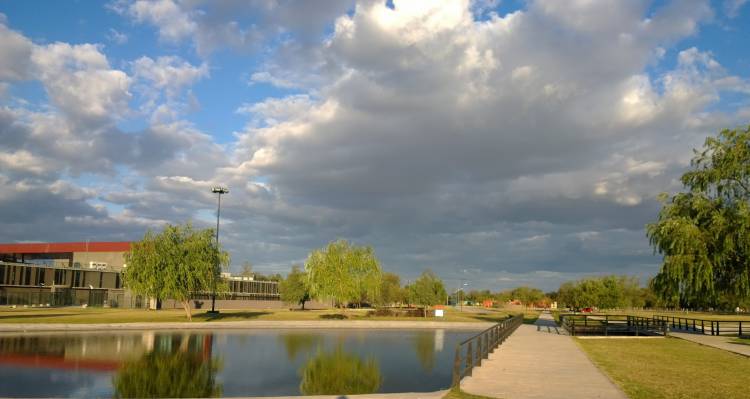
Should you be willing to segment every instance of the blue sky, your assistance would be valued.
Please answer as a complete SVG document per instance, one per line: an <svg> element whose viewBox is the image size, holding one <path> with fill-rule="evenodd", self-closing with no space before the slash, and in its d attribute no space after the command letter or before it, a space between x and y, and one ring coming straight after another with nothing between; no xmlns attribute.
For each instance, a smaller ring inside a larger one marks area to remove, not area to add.
<svg viewBox="0 0 750 399"><path fill-rule="evenodd" d="M215 184L229 185L222 231L234 268L249 260L261 271L284 273L313 249L339 237L374 246L384 268L410 278L430 267L450 283L468 279L477 287L499 289L530 283L550 290L563 281L593 274L632 274L647 278L658 270L660 260L649 247L642 227L656 217L658 193L680 190L676 179L687 167L692 149L722 128L748 125L750 115L750 6L741 0L559 2L548 0L520 1L254 1L0 1L0 182L9 189L0 196L0 224L13 227L0 234L3 241L135 240L147 229L188 220L210 227L215 201L208 189Z"/></svg>

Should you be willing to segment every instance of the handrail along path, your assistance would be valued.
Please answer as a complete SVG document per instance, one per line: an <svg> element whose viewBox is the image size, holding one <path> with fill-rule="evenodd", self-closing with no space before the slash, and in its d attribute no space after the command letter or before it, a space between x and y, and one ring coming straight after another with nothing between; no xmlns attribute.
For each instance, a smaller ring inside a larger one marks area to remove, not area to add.
<svg viewBox="0 0 750 399"><path fill-rule="evenodd" d="M491 327L459 343L455 350L452 379L452 386L455 387L459 385L462 378L466 376L472 376L472 368L480 366L483 359L487 359L491 353L511 335L523 322L523 314L514 316L502 321Z"/></svg>

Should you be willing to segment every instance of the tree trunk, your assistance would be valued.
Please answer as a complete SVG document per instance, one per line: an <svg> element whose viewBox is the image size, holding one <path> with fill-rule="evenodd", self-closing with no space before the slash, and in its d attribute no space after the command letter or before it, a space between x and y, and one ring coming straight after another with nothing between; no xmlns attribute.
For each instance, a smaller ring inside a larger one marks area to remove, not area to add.
<svg viewBox="0 0 750 399"><path fill-rule="evenodd" d="M423 307L423 317L426 318L427 316L427 308L425 307Z"/></svg>
<svg viewBox="0 0 750 399"><path fill-rule="evenodd" d="M192 321L192 317L191 313L190 302L189 300L184 300L186 301L182 301L183 306L186 312L186 314L188 321Z"/></svg>
<svg viewBox="0 0 750 399"><path fill-rule="evenodd" d="M307 302L303 300L302 302L301 300L301 309L304 310L305 310L305 302Z"/></svg>

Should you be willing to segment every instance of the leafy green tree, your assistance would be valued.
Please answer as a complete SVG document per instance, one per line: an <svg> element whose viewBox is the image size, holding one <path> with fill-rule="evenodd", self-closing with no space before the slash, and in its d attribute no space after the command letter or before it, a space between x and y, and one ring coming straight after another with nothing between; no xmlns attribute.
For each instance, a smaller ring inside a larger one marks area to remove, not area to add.
<svg viewBox="0 0 750 399"><path fill-rule="evenodd" d="M390 306L396 303L404 302L404 296L399 275L392 273L384 273L382 276L380 290L380 295L377 303L382 306Z"/></svg>
<svg viewBox="0 0 750 399"><path fill-rule="evenodd" d="M681 180L686 190L671 197L661 196L662 208L656 221L647 226L647 234L655 251L663 255L663 263L660 271L654 279L652 286L660 297L670 303L677 303L684 307L706 307L719 305L721 297L734 297L738 302L750 296L750 127L744 129L724 130L716 137L708 137L702 149L695 152L691 170L682 175Z"/></svg>
<svg viewBox="0 0 750 399"><path fill-rule="evenodd" d="M328 244L325 248L313 251L309 256L305 265L311 295L315 298L333 300L340 306L344 308L350 303L360 303L365 300L373 302L378 298L382 275L379 263L371 247L355 246L344 240L338 240Z"/></svg>
<svg viewBox="0 0 750 399"><path fill-rule="evenodd" d="M382 383L382 379L379 367L374 358L363 360L358 355L344 352L340 346L333 353L321 353L308 361L301 371L302 379L300 386L300 390L303 395L345 395L366 394L376 392Z"/></svg>
<svg viewBox="0 0 750 399"><path fill-rule="evenodd" d="M415 334L414 346L417 357L424 371L431 373L435 366L436 361L435 344L435 331L420 331Z"/></svg>
<svg viewBox="0 0 750 399"><path fill-rule="evenodd" d="M534 305L538 301L544 298L544 294L542 290L526 286L522 286L517 288L512 291L512 295L514 299L518 299L527 307Z"/></svg>
<svg viewBox="0 0 750 399"><path fill-rule="evenodd" d="M219 278L221 267L229 264L229 255L217 247L212 229L195 230L189 222L183 225L166 225L161 233L156 234L149 230L141 241L133 243L130 251L125 256L127 267L122 274L124 285L137 294L160 299L171 298L181 303L185 310L188 320L192 319L190 307L190 299L194 293L211 291L215 287L218 292L227 291L226 284Z"/></svg>
<svg viewBox="0 0 750 399"><path fill-rule="evenodd" d="M295 265L292 269L287 278L282 280L279 285L279 289L281 300L290 304L299 304L304 311L306 302L310 300L310 296L306 274L299 266Z"/></svg>
<svg viewBox="0 0 750 399"><path fill-rule="evenodd" d="M158 352L149 352L137 360L126 362L113 378L114 398L141 398L216 397L221 396L222 390L215 378L218 368L217 361L203 359L200 354L185 352L168 353Z"/></svg>
<svg viewBox="0 0 750 399"><path fill-rule="evenodd" d="M425 270L415 282L409 286L409 297L411 303L422 306L423 310L423 316L427 317L427 307L438 304L444 303L446 299L446 291L442 280L430 270Z"/></svg>

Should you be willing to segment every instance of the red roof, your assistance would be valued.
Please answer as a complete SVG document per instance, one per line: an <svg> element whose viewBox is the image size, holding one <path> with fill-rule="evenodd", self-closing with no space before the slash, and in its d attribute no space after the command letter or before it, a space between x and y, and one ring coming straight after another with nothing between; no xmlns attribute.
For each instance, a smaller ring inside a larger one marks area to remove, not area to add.
<svg viewBox="0 0 750 399"><path fill-rule="evenodd" d="M126 252L130 250L131 242L70 242L66 243L0 243L0 253L28 254L35 253L57 253L80 252Z"/></svg>

